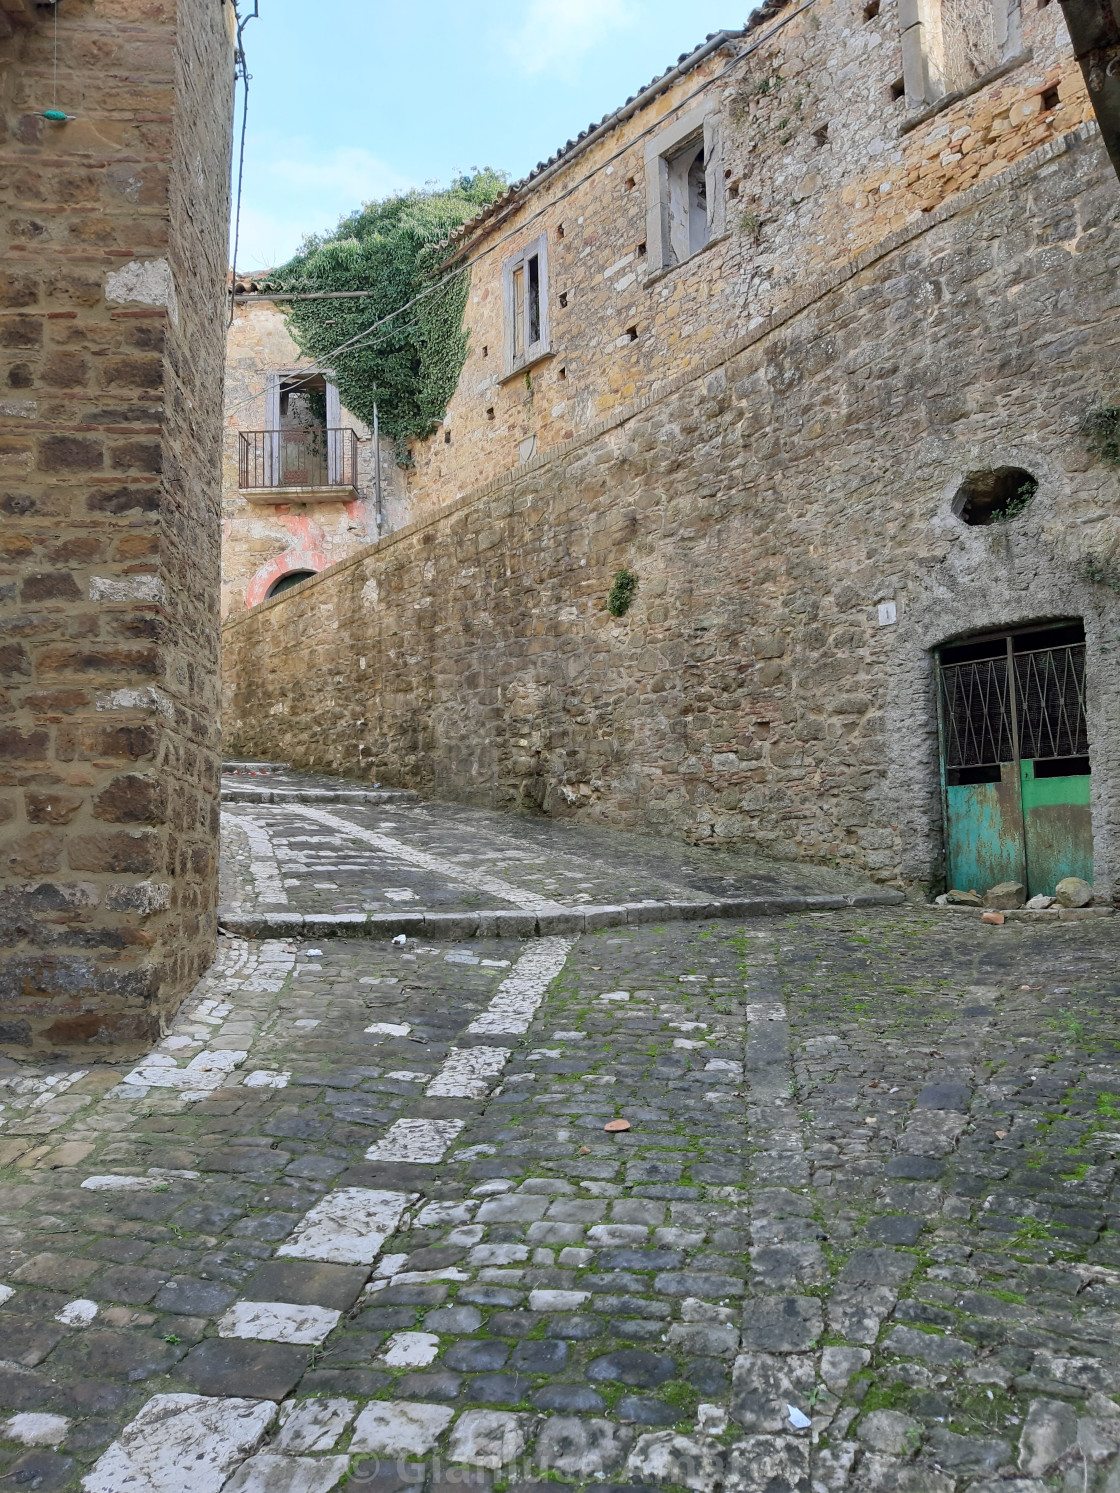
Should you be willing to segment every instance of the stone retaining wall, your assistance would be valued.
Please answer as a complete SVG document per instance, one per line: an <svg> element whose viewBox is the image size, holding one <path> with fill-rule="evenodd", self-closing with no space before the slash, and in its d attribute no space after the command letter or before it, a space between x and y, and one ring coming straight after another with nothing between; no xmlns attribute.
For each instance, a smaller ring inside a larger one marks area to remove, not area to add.
<svg viewBox="0 0 1120 1493"><path fill-rule="evenodd" d="M961 631L1056 617L1083 617L1087 636L1098 884L1115 878L1120 779L1115 589L1085 576L1091 556L1099 568L1117 548L1118 474L1092 460L1077 430L1088 408L1110 396L1120 330L1109 242L1119 197L1094 125L1086 125L914 220L852 264L804 287L733 351L500 479L226 626L226 749L489 805L519 806L698 841L749 842L779 854L859 866L887 883L936 882L941 859L931 647ZM1021 465L1039 477L1038 496L1015 521L971 529L952 513L952 499L967 471ZM626 565L640 577L636 602L623 619L610 617L605 604L614 571Z"/></svg>

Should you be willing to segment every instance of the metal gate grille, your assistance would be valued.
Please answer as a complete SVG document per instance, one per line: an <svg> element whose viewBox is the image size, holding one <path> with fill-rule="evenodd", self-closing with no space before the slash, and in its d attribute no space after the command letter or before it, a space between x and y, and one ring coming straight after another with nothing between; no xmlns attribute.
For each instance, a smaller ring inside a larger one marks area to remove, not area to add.
<svg viewBox="0 0 1120 1493"><path fill-rule="evenodd" d="M948 769L993 766L1023 758L1041 760L1088 755L1084 681L1084 643L939 666L945 764Z"/></svg>

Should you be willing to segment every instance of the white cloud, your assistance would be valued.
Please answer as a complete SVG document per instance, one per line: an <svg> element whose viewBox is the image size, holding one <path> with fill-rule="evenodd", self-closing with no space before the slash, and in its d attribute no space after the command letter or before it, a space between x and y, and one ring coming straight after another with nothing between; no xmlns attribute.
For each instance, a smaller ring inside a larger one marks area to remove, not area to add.
<svg viewBox="0 0 1120 1493"><path fill-rule="evenodd" d="M273 153L268 142L260 143L246 164L238 258L239 267L246 270L263 269L283 263L296 251L305 234L333 230L340 217L369 201L419 185L362 147L338 146L316 157L307 141L283 141L282 153Z"/></svg>
<svg viewBox="0 0 1120 1493"><path fill-rule="evenodd" d="M569 75L580 60L615 34L634 25L639 15L629 0L529 0L522 25L504 38L504 48L513 63L522 71L531 76L547 72Z"/></svg>

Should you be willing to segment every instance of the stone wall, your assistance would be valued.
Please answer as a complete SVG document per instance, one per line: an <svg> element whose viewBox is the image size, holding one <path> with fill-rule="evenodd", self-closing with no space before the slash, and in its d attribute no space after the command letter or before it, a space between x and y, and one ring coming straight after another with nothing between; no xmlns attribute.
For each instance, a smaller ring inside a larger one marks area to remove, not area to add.
<svg viewBox="0 0 1120 1493"><path fill-rule="evenodd" d="M576 148L513 194L459 243L472 267L465 321L470 333L468 358L441 432L414 447L409 489L418 516L515 467L528 451L545 452L731 347L774 311L796 300L812 277L847 264L937 206L1092 117L1059 7L1023 6L1021 47L1010 68L983 87L930 111L895 95L904 62L897 0L862 6L847 0L819 0L805 8L791 5L663 84L647 104ZM663 133L701 107L711 110L718 157L713 237L702 251L665 271L648 253L648 156ZM502 263L541 234L547 242L552 355L513 378L503 376Z"/></svg>
<svg viewBox="0 0 1120 1493"><path fill-rule="evenodd" d="M518 806L701 841L753 843L777 854L861 866L885 882L936 883L941 857L931 647L965 630L1059 617L1083 617L1087 635L1097 883L1108 888L1120 872L1120 686L1113 663L1119 617L1116 590L1085 577L1120 546L1117 472L1092 460L1077 429L1090 406L1114 397L1120 302L1110 255L1118 205L1117 183L1093 125L1085 125L909 222L851 264L801 283L796 301L766 318L738 344L523 466L226 626L226 721L230 751L364 776L478 804ZM1019 464L1039 477L1038 497L1014 521L969 529L951 503L966 472ZM604 607L613 572L624 565L641 580L632 610L617 620ZM880 626L878 605L891 599L898 622Z"/></svg>
<svg viewBox="0 0 1120 1493"><path fill-rule="evenodd" d="M0 724L0 1039L14 1057L100 1044L123 1052L149 1042L213 956L216 905L219 457L233 48L232 6L219 0L63 0L58 9L58 105L74 118L52 124L54 26L49 16L0 45L3 169L0 352L3 358L0 449L2 720Z"/></svg>

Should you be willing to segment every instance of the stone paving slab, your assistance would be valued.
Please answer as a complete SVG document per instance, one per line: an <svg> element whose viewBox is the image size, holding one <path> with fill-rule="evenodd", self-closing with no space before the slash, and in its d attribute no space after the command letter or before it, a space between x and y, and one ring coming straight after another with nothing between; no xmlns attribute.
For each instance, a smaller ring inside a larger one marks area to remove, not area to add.
<svg viewBox="0 0 1120 1493"><path fill-rule="evenodd" d="M543 936L691 916L741 918L848 905L894 904L903 897L849 871L770 860L748 851L695 847L550 819L521 818L455 805L401 801L385 809L340 798L350 791L340 779L244 766L245 773L257 773L270 800L250 804L223 788L223 873L221 917L225 928L248 937L413 934L435 939L505 936Z"/></svg>
<svg viewBox="0 0 1120 1493"><path fill-rule="evenodd" d="M399 1490L661 1487L707 1493L920 1493L1112 1493L1120 1483L1120 958L1117 922L992 927L912 908L815 912L742 924L697 920L527 941L494 938L463 945L222 940L221 958L154 1052L133 1067L0 1067L0 1476L8 1486L105 1492L368 1487Z"/></svg>

